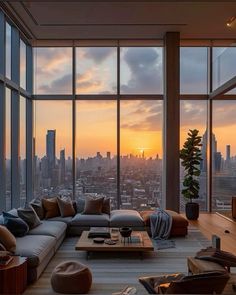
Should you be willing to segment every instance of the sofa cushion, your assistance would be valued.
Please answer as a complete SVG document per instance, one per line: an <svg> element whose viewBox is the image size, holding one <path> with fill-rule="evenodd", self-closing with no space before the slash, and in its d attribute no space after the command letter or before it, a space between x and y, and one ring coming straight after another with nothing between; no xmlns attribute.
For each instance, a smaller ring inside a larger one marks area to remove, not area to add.
<svg viewBox="0 0 236 295"><path fill-rule="evenodd" d="M30 203L30 204L33 208L38 216L41 220L44 219L44 215L45 215L44 209L42 204L42 200L40 198L37 198L33 199Z"/></svg>
<svg viewBox="0 0 236 295"><path fill-rule="evenodd" d="M57 201L59 207L60 213L60 215L63 217L73 216L77 213L76 212L73 205L72 201L70 197L65 197L59 198L58 196Z"/></svg>
<svg viewBox="0 0 236 295"><path fill-rule="evenodd" d="M85 206L83 214L88 215L98 215L102 214L102 209L104 197L98 198L94 198L90 196L87 196L85 200Z"/></svg>
<svg viewBox="0 0 236 295"><path fill-rule="evenodd" d="M19 217L25 221L28 225L30 229L34 228L41 224L41 222L37 214L33 208L29 206L25 208L19 208L17 211Z"/></svg>
<svg viewBox="0 0 236 295"><path fill-rule="evenodd" d="M50 236L36 235L26 235L26 236L18 238L17 239L17 244L15 253L18 255L23 256L28 258L27 262L29 267L34 268L32 267L37 267L44 259L47 256L49 252L54 251L54 248L56 244L56 240L55 238Z"/></svg>
<svg viewBox="0 0 236 295"><path fill-rule="evenodd" d="M54 237L58 240L64 233L65 232L67 227L66 223L58 221L53 221L43 220L41 224L35 228L29 231L28 235L44 235Z"/></svg>
<svg viewBox="0 0 236 295"><path fill-rule="evenodd" d="M142 227L144 226L144 222L142 218L138 212L134 210L113 210L111 211L110 222L110 226L113 227L122 227L126 226L135 227Z"/></svg>
<svg viewBox="0 0 236 295"><path fill-rule="evenodd" d="M89 215L77 213L73 218L70 224L72 226L87 226L91 227L102 226L108 227L109 225L109 215L105 214L95 215Z"/></svg>
<svg viewBox="0 0 236 295"><path fill-rule="evenodd" d="M0 225L0 242L4 247L7 251L14 252L16 248L16 239L12 233L4 226Z"/></svg>
<svg viewBox="0 0 236 295"><path fill-rule="evenodd" d="M45 217L46 219L58 216L60 216L60 212L59 207L57 201L57 197L53 197L48 199L44 198L42 200L43 207L45 211Z"/></svg>
<svg viewBox="0 0 236 295"><path fill-rule="evenodd" d="M72 222L73 217L69 216L70 217L66 217L58 216L59 217L55 217L47 219L47 221L57 221L64 222L66 224L70 224L71 220Z"/></svg>
<svg viewBox="0 0 236 295"><path fill-rule="evenodd" d="M27 234L29 230L29 227L27 223L22 219L14 215L7 212L3 212L4 224L8 229L14 236L19 237L23 236Z"/></svg>

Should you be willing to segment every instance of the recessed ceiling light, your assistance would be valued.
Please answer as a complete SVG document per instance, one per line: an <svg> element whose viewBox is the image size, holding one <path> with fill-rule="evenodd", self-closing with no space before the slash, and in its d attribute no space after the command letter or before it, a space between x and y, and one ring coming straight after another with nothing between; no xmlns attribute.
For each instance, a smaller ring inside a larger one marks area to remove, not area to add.
<svg viewBox="0 0 236 295"><path fill-rule="evenodd" d="M233 17L229 18L226 24L228 27L232 27L234 24L236 20L236 17L235 16L231 16Z"/></svg>

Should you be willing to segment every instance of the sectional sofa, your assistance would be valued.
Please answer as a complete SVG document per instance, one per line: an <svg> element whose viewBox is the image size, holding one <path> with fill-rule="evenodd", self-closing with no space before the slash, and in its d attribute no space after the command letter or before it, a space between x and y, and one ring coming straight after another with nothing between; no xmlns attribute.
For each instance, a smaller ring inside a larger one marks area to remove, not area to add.
<svg viewBox="0 0 236 295"><path fill-rule="evenodd" d="M87 230L91 227L120 227L127 226L131 227L135 230L145 230L150 231L148 218L153 211L138 212L134 210L112 210L110 214L92 215L88 215L82 214L83 209L80 203L77 206L77 212L75 216L71 217L56 217L41 221L43 222L35 228L30 230L26 236L16 238L17 242L15 254L29 258L28 259L28 283L31 283L37 280L63 241L66 235L80 235L83 230ZM171 234L173 236L185 236L187 232L188 221L177 213L169 211L172 215L173 218ZM8 212L16 216L17 216L17 211L15 208ZM3 217L0 215L0 224L3 224Z"/></svg>

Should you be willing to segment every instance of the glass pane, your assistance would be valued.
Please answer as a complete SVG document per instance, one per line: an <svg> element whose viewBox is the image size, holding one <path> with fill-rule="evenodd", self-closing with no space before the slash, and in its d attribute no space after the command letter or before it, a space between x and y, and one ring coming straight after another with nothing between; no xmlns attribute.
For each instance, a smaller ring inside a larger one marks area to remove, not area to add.
<svg viewBox="0 0 236 295"><path fill-rule="evenodd" d="M6 95L5 93L6 101L5 99L6 103L6 210L10 210L11 208L11 90L8 88L6 88Z"/></svg>
<svg viewBox="0 0 236 295"><path fill-rule="evenodd" d="M163 94L163 49L160 47L125 47L121 48L120 65L120 81L121 85L120 94Z"/></svg>
<svg viewBox="0 0 236 295"><path fill-rule="evenodd" d="M5 45L6 45L5 49L6 65L6 77L10 79L11 79L11 27L6 21L6 41Z"/></svg>
<svg viewBox="0 0 236 295"><path fill-rule="evenodd" d="M187 134L190 129L195 129L199 130L199 135L203 137L202 140L202 149L201 147L203 161L202 161L200 166L201 174L199 178L200 185L199 198L197 201L200 206L200 210L207 210L207 101L197 101L185 100L180 102L180 149L181 149L188 136ZM182 184L184 176L184 169L180 163L180 190L184 189ZM181 194L180 197L180 210L184 211L186 201Z"/></svg>
<svg viewBox="0 0 236 295"><path fill-rule="evenodd" d="M208 86L208 60L207 47L182 47L180 50L180 90L181 94L206 94L208 91L207 84Z"/></svg>
<svg viewBox="0 0 236 295"><path fill-rule="evenodd" d="M47 100L49 101L35 101L35 138L34 177L34 195L37 197L41 197L45 195L51 196L60 195L72 195L72 101L59 101L55 100L53 101Z"/></svg>
<svg viewBox="0 0 236 295"><path fill-rule="evenodd" d="M21 39L20 41L20 86L24 89L26 89L26 45Z"/></svg>
<svg viewBox="0 0 236 295"><path fill-rule="evenodd" d="M82 48L76 48L76 94L117 94L117 48L111 47L84 47Z"/></svg>
<svg viewBox="0 0 236 295"><path fill-rule="evenodd" d="M230 47L226 48L222 47L214 47L213 50L213 89L217 88L232 78L236 75L236 47Z"/></svg>
<svg viewBox="0 0 236 295"><path fill-rule="evenodd" d="M77 118L76 125L76 156L76 197L83 198L85 193L93 193L104 194L111 198L111 204L112 208L116 208L117 204L117 180L116 166L117 162L116 155L116 130L117 114L116 101L77 101L76 106L76 114Z"/></svg>
<svg viewBox="0 0 236 295"><path fill-rule="evenodd" d="M21 206L25 206L26 196L26 100L24 97L20 96L20 144L20 160L19 158L20 164L20 202Z"/></svg>
<svg viewBox="0 0 236 295"><path fill-rule="evenodd" d="M35 94L72 94L72 48L34 48L34 67L35 71L34 78L34 90Z"/></svg>
<svg viewBox="0 0 236 295"><path fill-rule="evenodd" d="M230 216L231 212L231 198L235 195L236 187L236 143L235 139L236 121L235 113L236 111L236 101L227 101L213 101L213 128L212 151L212 155L213 161L212 165L213 175L213 188L212 186L213 194L212 207L214 211L219 211Z"/></svg>
<svg viewBox="0 0 236 295"><path fill-rule="evenodd" d="M161 186L162 178L162 118L163 110L162 101L156 101L152 100L144 101L136 100L134 101L121 101L121 171L120 173L121 177L120 181L121 185L121 208L126 209L133 209L142 210L156 207L159 203L161 206L162 190Z"/></svg>

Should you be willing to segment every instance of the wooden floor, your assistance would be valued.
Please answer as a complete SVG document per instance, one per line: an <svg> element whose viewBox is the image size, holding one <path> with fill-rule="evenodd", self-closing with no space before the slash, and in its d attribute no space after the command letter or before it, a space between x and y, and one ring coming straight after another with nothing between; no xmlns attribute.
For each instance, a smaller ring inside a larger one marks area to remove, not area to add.
<svg viewBox="0 0 236 295"><path fill-rule="evenodd" d="M202 233L204 235L211 241L212 235L216 235L220 237L221 239L221 249L228 251L236 255L236 222L230 220L219 215L214 213L211 214L207 213L202 213L199 218L198 221L191 221L190 224L198 228ZM229 233L226 233L225 230L229 231Z"/></svg>

